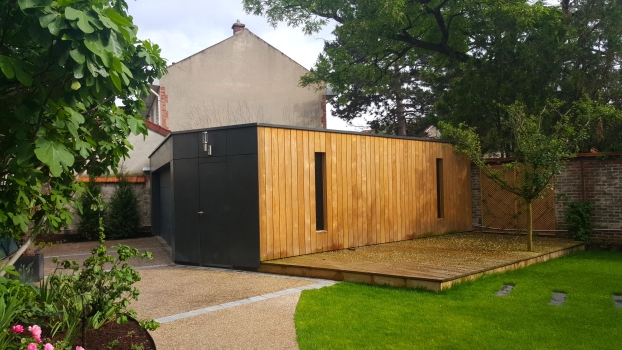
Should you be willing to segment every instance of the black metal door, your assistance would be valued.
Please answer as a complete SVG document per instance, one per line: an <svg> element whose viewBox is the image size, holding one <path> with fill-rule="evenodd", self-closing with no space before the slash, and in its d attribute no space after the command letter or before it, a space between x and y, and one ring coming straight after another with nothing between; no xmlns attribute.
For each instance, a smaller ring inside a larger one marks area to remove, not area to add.
<svg viewBox="0 0 622 350"><path fill-rule="evenodd" d="M200 227L201 265L229 265L229 244L227 230L227 216L228 212L227 203L227 162L211 162L199 164L200 212L201 223Z"/></svg>

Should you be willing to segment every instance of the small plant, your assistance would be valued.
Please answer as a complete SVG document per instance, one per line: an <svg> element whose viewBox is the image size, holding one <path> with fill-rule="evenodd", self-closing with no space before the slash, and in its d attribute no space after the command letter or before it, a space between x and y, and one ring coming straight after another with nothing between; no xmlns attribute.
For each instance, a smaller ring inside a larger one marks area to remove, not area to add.
<svg viewBox="0 0 622 350"><path fill-rule="evenodd" d="M133 344L131 346L131 350L144 350L144 346L143 345L139 345Z"/></svg>
<svg viewBox="0 0 622 350"><path fill-rule="evenodd" d="M118 176L119 181L116 189L110 201L106 224L109 238L123 238L137 235L140 222L140 218L138 210L138 201L133 189L133 185L128 180L127 175L121 172Z"/></svg>
<svg viewBox="0 0 622 350"><path fill-rule="evenodd" d="M160 327L160 323L152 319L147 319L149 320L143 320L139 321L139 324L142 329L149 331L153 331Z"/></svg>
<svg viewBox="0 0 622 350"><path fill-rule="evenodd" d="M105 346L109 349L112 349L118 346L119 344L119 340L115 339L111 341Z"/></svg>
<svg viewBox="0 0 622 350"><path fill-rule="evenodd" d="M589 202L570 202L566 204L568 208L566 214L566 223L568 231L571 237L576 240L585 242L589 240L592 232L592 225L591 218L593 205Z"/></svg>
<svg viewBox="0 0 622 350"><path fill-rule="evenodd" d="M65 261L53 260L57 265L57 269L69 269L74 271L70 274L54 274L48 278L50 287L57 299L57 309L62 310L63 314L60 319L66 334L65 339L71 344L77 336L78 324L82 334L82 346L86 344L86 328L98 329L104 324L115 319L120 324L127 322L128 317L136 317L136 313L128 308L132 300L137 300L140 291L132 285L140 280L140 274L126 261L139 257L152 259L152 254L148 252L140 253L137 249L122 245L116 246L118 258L108 254L104 239L103 219L100 218L100 241L98 246L92 250L92 255L84 261L81 268L76 261Z"/></svg>
<svg viewBox="0 0 622 350"><path fill-rule="evenodd" d="M105 207L105 204L102 199L102 189L100 184L95 181L94 177L90 177L88 182L85 184L87 190L84 192L80 198L81 213L78 228L78 232L86 238L90 240L94 240L98 238L99 234L99 220Z"/></svg>

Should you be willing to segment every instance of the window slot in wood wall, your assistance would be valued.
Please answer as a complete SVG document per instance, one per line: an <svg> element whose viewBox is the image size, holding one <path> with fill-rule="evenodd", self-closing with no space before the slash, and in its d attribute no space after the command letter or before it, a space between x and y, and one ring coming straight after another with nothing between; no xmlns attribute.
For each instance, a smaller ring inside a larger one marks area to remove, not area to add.
<svg viewBox="0 0 622 350"><path fill-rule="evenodd" d="M436 171L437 193L437 216L439 219L444 217L444 203L443 168L443 158L436 158Z"/></svg>
<svg viewBox="0 0 622 350"><path fill-rule="evenodd" d="M325 167L325 152L315 152L315 194L316 212L316 231L322 231L326 229L326 225L325 218L326 218L325 211L326 186L325 185L326 180Z"/></svg>

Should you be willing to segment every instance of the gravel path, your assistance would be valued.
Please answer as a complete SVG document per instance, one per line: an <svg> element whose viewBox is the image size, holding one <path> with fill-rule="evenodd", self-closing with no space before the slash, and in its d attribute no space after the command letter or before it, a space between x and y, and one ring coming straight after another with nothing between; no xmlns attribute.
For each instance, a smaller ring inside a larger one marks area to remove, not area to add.
<svg viewBox="0 0 622 350"><path fill-rule="evenodd" d="M163 323L152 335L159 350L208 349L297 349L294 314L300 294L291 288L310 287L322 281L318 280L229 270L178 266L172 266L170 247L153 237L119 241L108 241L106 245L110 247L117 244L125 244L140 250L148 250L154 253L154 260L132 260L132 265L139 267L142 280L136 285L141 292L138 300L131 305L137 312L140 319L166 317L251 298L253 302ZM51 273L55 266L52 262L52 257L82 261L90 256L90 250L97 246L96 242L60 244L44 248L46 274ZM268 299L262 300L258 296L277 292ZM283 296L278 292L287 292Z"/></svg>
<svg viewBox="0 0 622 350"><path fill-rule="evenodd" d="M284 278L276 276L243 273L214 271L181 267L165 267L140 270L142 280L136 285L141 293L138 301L133 303L132 307L136 310L140 318L159 318L212 306L296 287L318 283L314 280L304 279Z"/></svg>
<svg viewBox="0 0 622 350"><path fill-rule="evenodd" d="M300 293L295 293L284 296L211 313L162 324L159 329L151 333L159 350L214 349L298 349L294 323L294 314Z"/></svg>

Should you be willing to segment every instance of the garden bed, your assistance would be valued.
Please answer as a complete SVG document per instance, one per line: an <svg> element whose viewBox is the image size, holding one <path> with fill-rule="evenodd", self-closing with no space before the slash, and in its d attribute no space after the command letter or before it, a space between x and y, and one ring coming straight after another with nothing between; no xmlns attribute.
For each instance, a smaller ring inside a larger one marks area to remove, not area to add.
<svg viewBox="0 0 622 350"><path fill-rule="evenodd" d="M131 350L137 349L148 350L156 350L155 344L150 334L146 330L142 329L136 320L130 319L126 324L118 324L114 321L108 323L96 330L92 329L88 330L86 336L87 342L86 346L82 344L80 335L72 348L79 345L89 350L115 350L113 349L124 350L126 349ZM61 333L51 340L55 341L63 339L63 335Z"/></svg>

